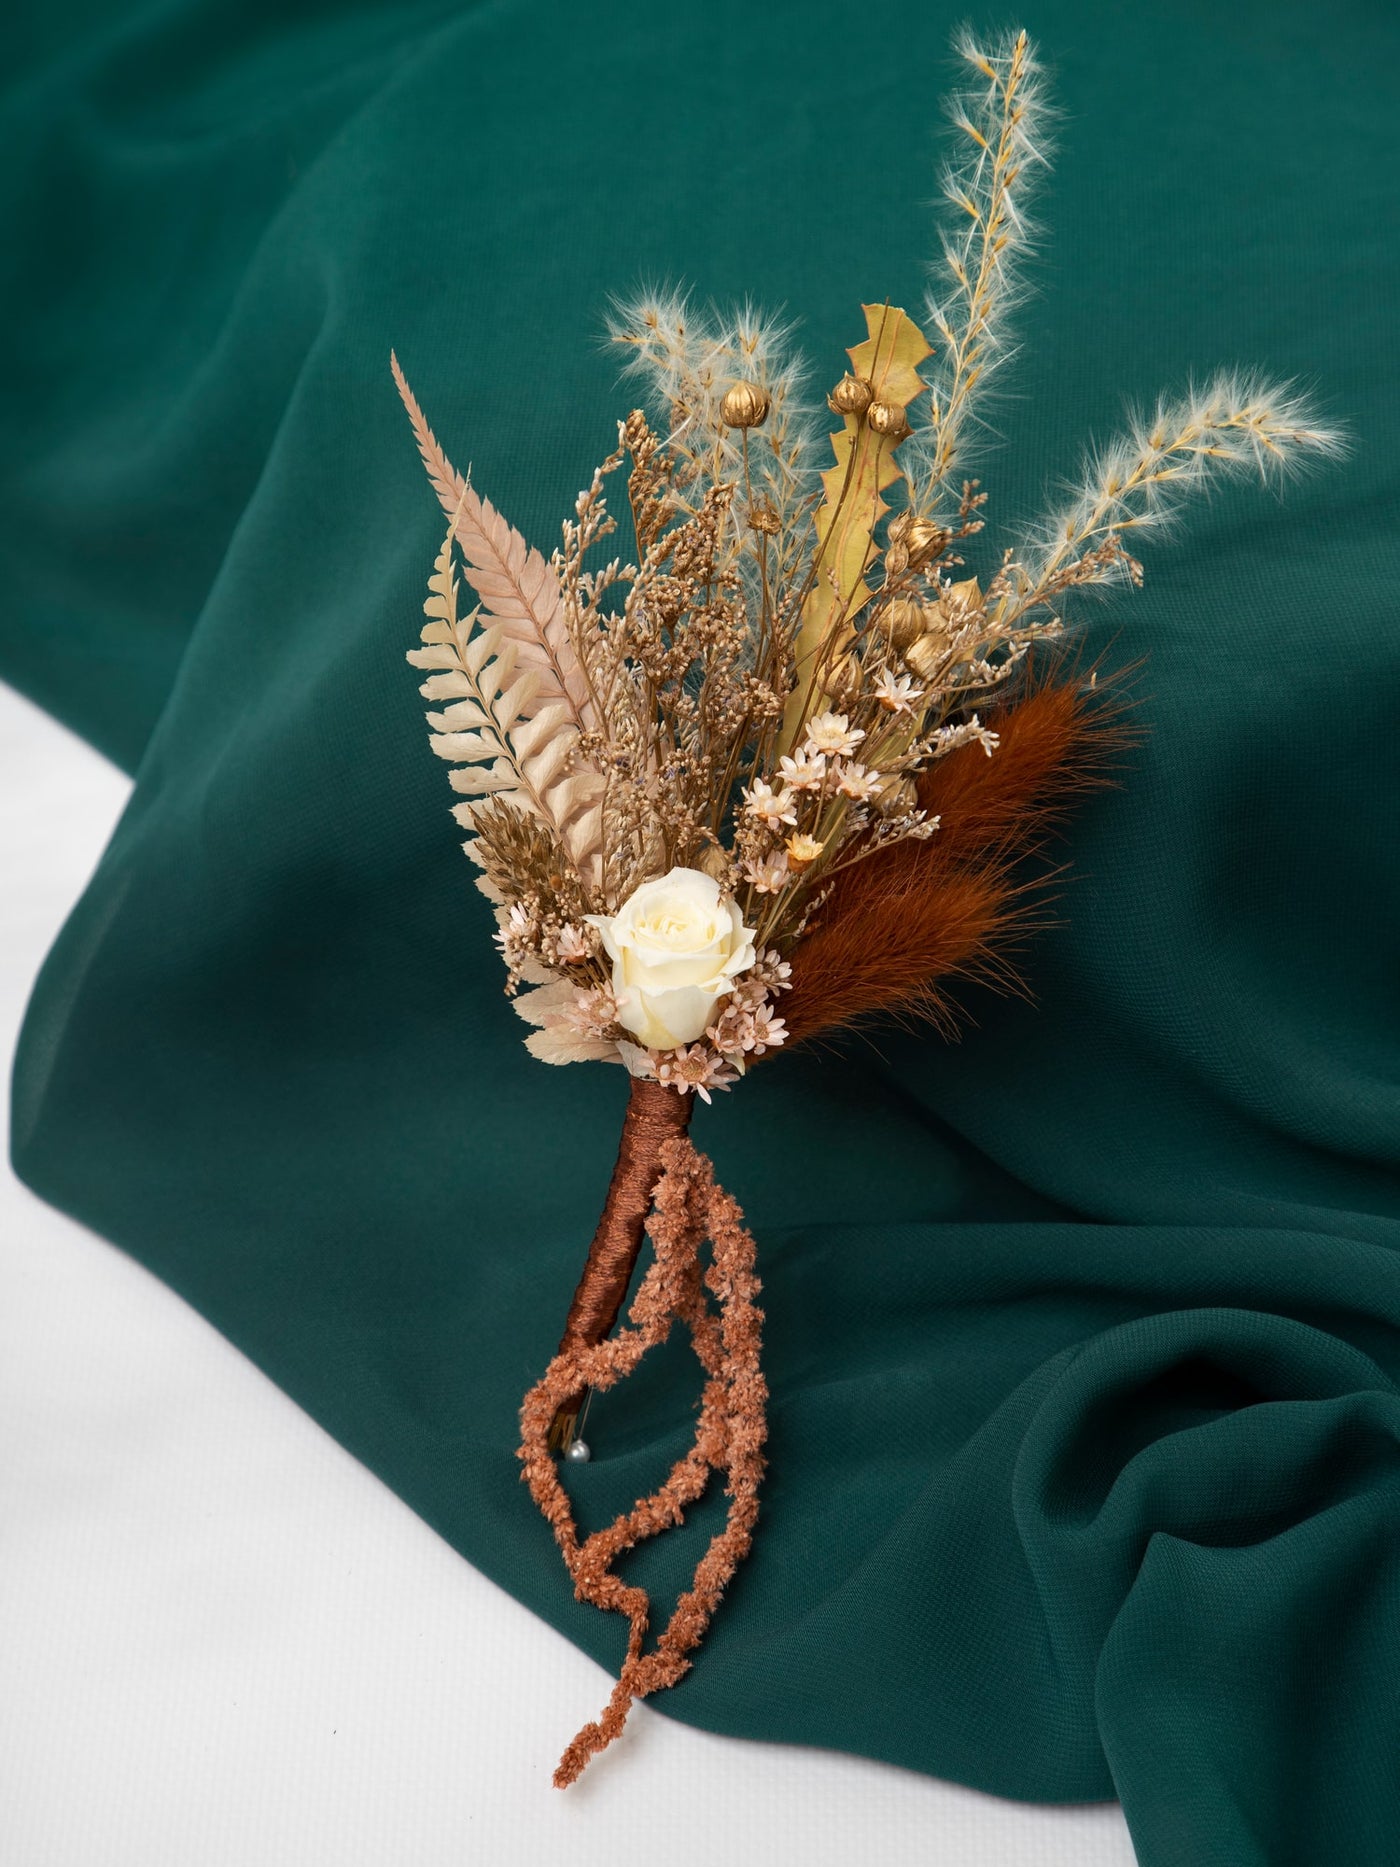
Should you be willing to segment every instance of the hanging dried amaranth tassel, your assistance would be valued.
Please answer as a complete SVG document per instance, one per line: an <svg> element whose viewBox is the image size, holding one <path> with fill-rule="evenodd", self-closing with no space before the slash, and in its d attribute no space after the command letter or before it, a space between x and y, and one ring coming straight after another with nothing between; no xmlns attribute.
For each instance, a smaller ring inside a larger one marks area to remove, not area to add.
<svg viewBox="0 0 1400 1867"><path fill-rule="evenodd" d="M610 1340L566 1343L522 1405L520 1457L532 1496L554 1531L579 1599L627 1616L630 1626L626 1658L608 1705L568 1746L554 1775L555 1786L566 1787L621 1732L632 1700L672 1685L683 1676L729 1581L750 1548L764 1463L767 1388L760 1366L761 1313L754 1244L736 1201L715 1183L712 1165L682 1134L661 1141L649 1231L655 1254L631 1306L628 1326ZM556 1415L583 1388L608 1389L633 1371L648 1350L667 1341L675 1322L685 1323L706 1379L693 1443L659 1489L582 1542L549 1442ZM723 1474L729 1502L725 1527L713 1537L652 1652L643 1651L652 1606L644 1589L623 1583L612 1571L620 1555L638 1543L682 1522L685 1510L702 1496L713 1473ZM701 1260L707 1239L712 1247L708 1267Z"/></svg>

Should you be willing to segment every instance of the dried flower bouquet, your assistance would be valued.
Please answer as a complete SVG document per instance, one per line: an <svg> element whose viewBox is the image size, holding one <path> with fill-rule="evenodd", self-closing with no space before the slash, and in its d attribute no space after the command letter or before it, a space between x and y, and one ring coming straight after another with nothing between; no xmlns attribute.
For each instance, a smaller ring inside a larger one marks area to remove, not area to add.
<svg viewBox="0 0 1400 1867"><path fill-rule="evenodd" d="M556 1359L524 1404L523 1472L556 1533L580 1595L629 1616L629 1655L607 1713L570 1745L555 1780L566 1784L620 1728L631 1698L679 1678L752 1532L764 1434L752 1239L686 1134L690 1110L778 1048L877 1012L944 1017L943 982L956 975L1006 976L1006 937L1022 909L1016 864L1069 794L1100 770L1110 717L1088 681L1056 667L1025 677L1031 652L1063 634L1065 602L1079 587L1141 581L1131 544L1215 471L1272 472L1337 443L1287 391L1231 374L1157 408L1091 461L1064 505L974 576L963 555L983 530L985 495L963 471L974 415L999 364L1030 238L1023 203L1045 158L1042 83L1025 33L989 47L960 44L970 81L950 104L957 145L942 184L952 215L921 324L888 303L863 306L866 331L825 400L836 428L808 401L788 330L747 309L726 321L667 296L617 304L612 329L654 410L630 412L546 560L449 464L394 359L393 370L447 524L417 649L434 751L448 763L467 849L496 912L507 989L543 1062L620 1062L632 1081L617 1170ZM603 1533L580 1542L551 1452L584 1452L575 1434L584 1392L616 1381L679 1318L687 1323L706 1378L696 1442L659 1491ZM650 1603L611 1573L626 1547L678 1520L715 1469L725 1473L731 1513L653 1652L642 1653ZM615 481L627 503L635 561L597 560L618 524L606 501ZM610 1340L649 1219L656 1255L623 1331Z"/></svg>

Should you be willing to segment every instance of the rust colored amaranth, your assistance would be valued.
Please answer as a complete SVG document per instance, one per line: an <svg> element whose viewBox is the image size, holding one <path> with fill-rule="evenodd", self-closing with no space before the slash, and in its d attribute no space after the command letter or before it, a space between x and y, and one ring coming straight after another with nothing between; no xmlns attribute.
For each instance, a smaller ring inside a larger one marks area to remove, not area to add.
<svg viewBox="0 0 1400 1867"><path fill-rule="evenodd" d="M632 1303L627 1326L610 1339L561 1351L522 1403L519 1458L534 1501L551 1526L580 1600L622 1614L630 1623L626 1657L607 1706L566 1748L555 1774L555 1786L565 1787L621 1732L632 1700L671 1686L683 1676L737 1567L751 1547L764 1465L767 1387L760 1367L761 1327L754 1245L735 1200L715 1183L711 1163L681 1134L662 1142L650 1231L655 1254ZM633 1370L648 1349L666 1341L676 1320L685 1323L705 1379L694 1440L658 1489L604 1529L582 1539L547 1436L561 1400L587 1385L606 1390ZM729 1501L725 1524L702 1552L692 1580L650 1653L643 1650L652 1608L646 1590L624 1583L613 1571L617 1560L637 1543L683 1522L686 1509L702 1495L712 1474L721 1474ZM711 1246L708 1266L701 1259L707 1238Z"/></svg>

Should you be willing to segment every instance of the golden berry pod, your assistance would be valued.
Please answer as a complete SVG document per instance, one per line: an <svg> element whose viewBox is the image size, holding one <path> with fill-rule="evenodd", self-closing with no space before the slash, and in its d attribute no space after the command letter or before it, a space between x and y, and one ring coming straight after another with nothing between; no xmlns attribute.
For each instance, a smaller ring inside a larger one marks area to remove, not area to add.
<svg viewBox="0 0 1400 1867"><path fill-rule="evenodd" d="M843 415L851 414L859 416L865 414L873 399L873 389L867 380L847 372L835 386L828 396L828 404L833 412Z"/></svg>
<svg viewBox="0 0 1400 1867"><path fill-rule="evenodd" d="M908 562L911 568L918 569L941 556L951 540L951 532L931 520L911 517L901 542L909 554Z"/></svg>
<svg viewBox="0 0 1400 1867"><path fill-rule="evenodd" d="M723 398L720 411L722 423L728 428L747 429L761 426L770 412L771 399L767 391L757 384L742 381L732 385Z"/></svg>
<svg viewBox="0 0 1400 1867"><path fill-rule="evenodd" d="M939 628L920 636L903 650L903 657L906 664L917 677L927 683L935 682L947 654L950 638Z"/></svg>
<svg viewBox="0 0 1400 1867"><path fill-rule="evenodd" d="M865 412L865 419L870 428L883 438L896 444L909 435L911 429L903 407L896 403L872 400Z"/></svg>
<svg viewBox="0 0 1400 1867"><path fill-rule="evenodd" d="M961 627L981 616L983 604L982 592L976 576L948 585L944 590L939 600L939 610L949 628Z"/></svg>
<svg viewBox="0 0 1400 1867"><path fill-rule="evenodd" d="M839 707L850 708L858 699L862 690L862 671L860 662L853 654L847 653L837 661L824 683L826 695Z"/></svg>
<svg viewBox="0 0 1400 1867"><path fill-rule="evenodd" d="M941 555L951 540L952 532L931 520L919 517L906 506L890 520L887 530L886 566L895 565L893 575L900 575L905 568L917 570Z"/></svg>
<svg viewBox="0 0 1400 1867"><path fill-rule="evenodd" d="M872 626L886 637L896 651L903 654L927 631L931 619L925 605L910 597L897 597L881 607L872 618Z"/></svg>
<svg viewBox="0 0 1400 1867"><path fill-rule="evenodd" d="M917 787L912 779L893 774L884 779L875 794L874 801L876 810L884 817L900 817L918 807L918 797Z"/></svg>

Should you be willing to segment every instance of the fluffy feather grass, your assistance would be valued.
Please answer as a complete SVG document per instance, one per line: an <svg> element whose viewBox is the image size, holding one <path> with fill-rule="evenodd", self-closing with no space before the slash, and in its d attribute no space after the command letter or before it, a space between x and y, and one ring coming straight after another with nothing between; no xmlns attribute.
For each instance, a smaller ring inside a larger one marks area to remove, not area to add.
<svg viewBox="0 0 1400 1867"><path fill-rule="evenodd" d="M1050 114L1038 60L1024 30L984 45L965 32L955 46L973 81L950 98L947 110L958 140L941 176L941 195L954 214L954 227L940 236L941 253L925 301L925 329L938 339L929 396L910 410L915 432L901 454L915 510L928 516L941 504L954 469L962 466L965 429L986 396L988 380L1015 354L1009 339L1010 317L1025 295L1022 267L1033 249L1035 231L1025 212L1038 172L1048 164Z"/></svg>
<svg viewBox="0 0 1400 1867"><path fill-rule="evenodd" d="M1335 457L1347 451L1344 431L1321 424L1305 399L1292 385L1273 383L1254 373L1222 371L1176 400L1160 397L1151 413L1132 418L1125 433L1105 447L1091 450L1065 504L1033 529L1023 555L1026 568L1039 586L1052 579L1064 564L1084 555L1111 535L1170 528L1185 499L1219 476L1246 475L1270 482L1299 471L1308 456Z"/></svg>
<svg viewBox="0 0 1400 1867"><path fill-rule="evenodd" d="M611 340L630 351L623 375L639 377L669 421L667 444L677 465L673 489L683 503L696 504L694 495L715 481L727 481L745 490L732 539L751 598L759 597L759 554L745 523L750 510L760 504L772 512L778 527L766 573L773 586L785 586L796 574L810 542L812 498L818 487L818 459L826 428L804 394L811 367L794 346L795 322L764 314L748 303L728 311L693 306L685 293L667 289L611 299L607 329ZM739 380L759 385L771 399L771 412L761 428L751 431L726 427L719 414L727 390Z"/></svg>

